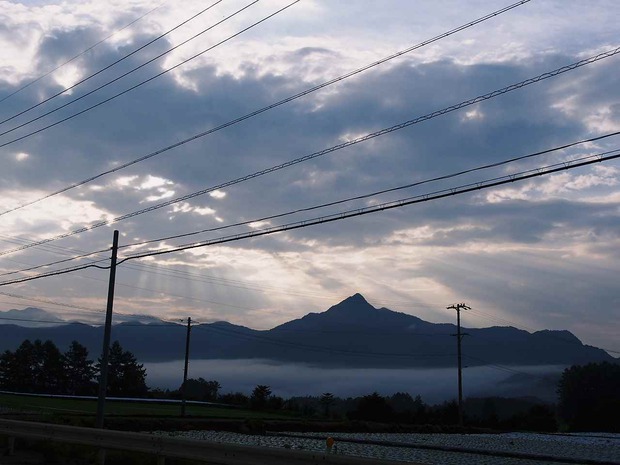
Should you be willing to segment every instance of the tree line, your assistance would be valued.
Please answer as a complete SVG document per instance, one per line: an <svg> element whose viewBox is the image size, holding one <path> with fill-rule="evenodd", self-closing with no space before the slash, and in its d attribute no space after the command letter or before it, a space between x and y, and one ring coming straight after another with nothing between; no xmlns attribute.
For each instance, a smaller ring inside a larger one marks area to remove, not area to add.
<svg viewBox="0 0 620 465"><path fill-rule="evenodd" d="M571 367L564 370L557 387L558 399L557 405L525 398L503 398L499 397L467 398L464 403L466 425L503 430L539 431L620 431L620 364L603 362ZM302 396L285 399L273 394L270 386L257 385L249 396L240 392L220 394L221 385L216 381L199 378L187 380L185 393L188 399L225 403L258 410L289 410L307 418L426 425L453 425L458 423L458 405L454 400L435 405L426 404L419 395L414 397L408 393L400 392L385 397L376 392L358 397L340 398L327 391L320 396ZM180 398L180 390L151 392L154 396Z"/></svg>
<svg viewBox="0 0 620 465"><path fill-rule="evenodd" d="M288 410L309 418L340 419L391 423L451 425L457 423L458 409L455 401L434 405L425 404L420 397L400 392L387 397L376 392L362 397L339 398L327 391L320 396L293 397L285 399L274 394L270 386L258 384L249 395L239 392L220 394L221 384L216 380L188 379L185 385L176 390L149 389L146 384L146 370L131 352L124 350L116 340L110 348L107 395L117 397L140 397L180 399L184 395L186 399L221 403L259 410ZM553 405L519 399L491 398L465 399L466 424L498 429L544 431L570 430L577 431L620 431L620 364L604 362L566 368L558 384L558 404ZM0 357L0 390L29 393L77 395L97 395L101 363L90 358L87 349L77 341L72 342L66 352L62 353L52 341L26 340L14 351L6 350Z"/></svg>
<svg viewBox="0 0 620 465"><path fill-rule="evenodd" d="M66 352L62 353L52 341L26 340L14 351L6 350L0 357L0 389L7 391L30 393L74 395L96 395L101 366L100 359L96 362L89 357L88 350L77 341L73 341ZM122 397L140 397L147 394L146 371L131 352L124 350L117 340L111 346L109 351L108 386L107 395Z"/></svg>

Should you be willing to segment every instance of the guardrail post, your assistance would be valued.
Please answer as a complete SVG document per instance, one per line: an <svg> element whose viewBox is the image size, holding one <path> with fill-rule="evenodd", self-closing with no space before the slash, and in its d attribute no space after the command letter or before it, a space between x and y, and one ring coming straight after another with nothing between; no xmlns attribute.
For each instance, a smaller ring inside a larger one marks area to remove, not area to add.
<svg viewBox="0 0 620 465"><path fill-rule="evenodd" d="M157 459L157 465L165 465L165 456L158 456Z"/></svg>
<svg viewBox="0 0 620 465"><path fill-rule="evenodd" d="M15 437L11 436L9 436L8 439L8 446L7 450L6 455L10 456L14 455L15 443Z"/></svg>

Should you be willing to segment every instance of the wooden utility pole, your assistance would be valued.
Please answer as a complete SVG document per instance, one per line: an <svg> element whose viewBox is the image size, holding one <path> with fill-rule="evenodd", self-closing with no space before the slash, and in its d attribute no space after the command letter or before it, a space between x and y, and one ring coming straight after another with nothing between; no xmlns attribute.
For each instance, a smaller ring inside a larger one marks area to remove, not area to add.
<svg viewBox="0 0 620 465"><path fill-rule="evenodd" d="M182 402L181 409L181 416L185 416L186 410L186 385L188 374L189 353L190 345L191 323L191 317L188 317L187 320L186 345L185 350L185 357L184 370L183 383L181 387Z"/></svg>
<svg viewBox="0 0 620 465"><path fill-rule="evenodd" d="M109 281L106 315L100 370L99 385L99 391L97 408L96 425L97 428L103 428L104 424L104 413L107 384L109 356L109 350L111 334L111 325L112 321L115 281L119 231L114 230Z"/></svg>
<svg viewBox="0 0 620 465"><path fill-rule="evenodd" d="M457 348L458 370L458 406L459 426L463 427L463 409L462 386L462 366L461 343L463 337L468 334L464 333L461 333L460 318L460 310L470 310L471 308L464 303L457 303L445 308L457 310L457 334L453 336L457 336Z"/></svg>

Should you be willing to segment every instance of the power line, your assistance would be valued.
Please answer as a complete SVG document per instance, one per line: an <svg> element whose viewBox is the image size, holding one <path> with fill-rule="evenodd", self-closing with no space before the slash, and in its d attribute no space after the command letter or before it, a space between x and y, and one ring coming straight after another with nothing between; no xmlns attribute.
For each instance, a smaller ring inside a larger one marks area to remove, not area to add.
<svg viewBox="0 0 620 465"><path fill-rule="evenodd" d="M90 256L95 254L99 254L107 251L110 249L98 250L100 251L91 252L69 258L56 261L49 263L33 266L24 269L13 271L7 272L0 274L0 277L14 274L18 274L38 269L72 261ZM101 259L96 261L90 262L94 264L102 262L108 259Z"/></svg>
<svg viewBox="0 0 620 465"><path fill-rule="evenodd" d="M2 286L26 282L43 278L65 274L90 268L95 268L104 270L110 268L109 266L105 267L93 264L88 264L90 265L86 265L68 268L51 272L45 273L30 277L16 279L9 281L0 282L0 287Z"/></svg>
<svg viewBox="0 0 620 465"><path fill-rule="evenodd" d="M128 58L192 20L199 16L223 1L219 0L214 3L173 28L162 34L103 68L84 78L74 84L28 108L10 117L0 121L1 125L16 118L75 88L85 82L105 71ZM106 86L161 57L208 30L207 29L175 47L174 47L152 59L142 65L96 89L75 99L70 101L63 105L36 118L30 120L9 130L0 133L0 136L7 134L24 126L40 119L81 99Z"/></svg>
<svg viewBox="0 0 620 465"><path fill-rule="evenodd" d="M145 17L163 6L167 1L164 2L140 16L126 25L115 31L66 61L46 72L37 78L29 82L11 93L0 99L0 103L6 100L53 73L62 67L72 62L82 56L96 47L139 21Z"/></svg>
<svg viewBox="0 0 620 465"><path fill-rule="evenodd" d="M479 362L486 364L482 366L489 366L487 367L498 369L498 370L514 374L524 375L548 381L549 377L544 376L519 370L503 365L498 364L476 357L468 355L463 355L463 357Z"/></svg>
<svg viewBox="0 0 620 465"><path fill-rule="evenodd" d="M305 220L274 227L227 236L167 249L131 255L120 261L119 264L130 260L160 255L252 238L341 220L405 206L453 196L485 189L553 173L620 158L620 154L605 156L597 154L576 161L568 161L519 173L456 187L376 205ZM619 152L619 149L612 152Z"/></svg>
<svg viewBox="0 0 620 465"><path fill-rule="evenodd" d="M64 247L56 244L48 244L43 246L38 246L37 249L48 253L67 255L68 252L70 255L79 254L84 254L88 252L82 250L72 249L68 247ZM0 235L0 241L9 243L22 245L25 244L30 244L36 241L30 239Z"/></svg>
<svg viewBox="0 0 620 465"><path fill-rule="evenodd" d="M0 316L0 320L13 321L21 322L44 323L50 323L58 325L65 325L75 323L88 324L88 323L76 321L72 321L68 322L63 320L59 321L53 320L31 319L26 318L22 318L4 317Z"/></svg>
<svg viewBox="0 0 620 465"><path fill-rule="evenodd" d="M568 170L592 164L620 158L620 154L602 156L611 152L605 152L601 154L593 155L578 160L570 161L538 168L519 173L448 189L369 207L357 209L323 217L316 218L251 232L224 237L164 250L160 250L146 253L131 255L118 262L119 265L130 260L165 254L256 237L272 234L279 232L307 227L313 225L326 223L400 207L475 191L549 174L556 172ZM110 269L96 265L86 265L10 281L0 282L0 286L9 285L81 270L92 267L103 269Z"/></svg>
<svg viewBox="0 0 620 465"><path fill-rule="evenodd" d="M0 216L25 207L93 181L104 176L118 171L161 154L168 151L233 125L314 92L358 74L432 43L499 15L531 0L524 0L494 12L427 40L401 51L395 53L372 63L288 97L277 102L198 134L116 167L93 176L36 199L0 213Z"/></svg>
<svg viewBox="0 0 620 465"><path fill-rule="evenodd" d="M172 297L218 305L228 307L249 310L258 310L254 308L209 300L186 296L143 287L117 283L118 286L151 292ZM18 273L72 260L90 255L107 251L108 249L96 252L86 253L80 256L42 265L35 266L19 271L14 271L0 275L1 276ZM143 271L141 268L149 268L148 265L140 264L137 266L130 266L127 268ZM57 305L69 305L50 301L43 301L39 298L38 302L51 303ZM81 277L97 281L107 282L108 281L86 276ZM10 295L17 298L22 298L37 301L35 298L21 297L11 293ZM155 269L145 271L159 274L164 274ZM91 263L98 263L109 260L109 258L104 258ZM266 293L265 289L258 288L250 289ZM192 280L183 276L174 276L180 279ZM0 295L9 295L9 294L0 292ZM232 286L239 288L246 288L242 286ZM212 278L213 281L217 281L219 278ZM227 285L221 282L216 284ZM235 281L243 284L243 281Z"/></svg>
<svg viewBox="0 0 620 465"><path fill-rule="evenodd" d="M191 236L208 232L212 232L274 219L323 208L392 192L452 178L478 171L496 167L566 149L578 145L592 142L604 139L613 136L620 135L619 131L592 138L578 141L521 156L515 157L509 159L448 174L400 186L390 188L321 204L297 209L286 212L245 221L210 228L197 231L137 242L120 246L120 249Z"/></svg>
<svg viewBox="0 0 620 465"><path fill-rule="evenodd" d="M496 316L490 315L477 309L473 310L472 308L471 312L476 316L487 319L491 321L496 321L505 324L507 324L517 329L532 333L543 331L522 324L518 324L510 320ZM567 339L551 333L546 336L559 340L566 343L570 343L582 346L587 344L583 344L580 340L576 341L571 339ZM610 353L616 353L620 354L620 350L614 350L603 347L595 346L598 348ZM485 336L484 338L491 339ZM478 334L477 337L481 337Z"/></svg>
<svg viewBox="0 0 620 465"><path fill-rule="evenodd" d="M53 300L24 296L12 293L0 292L0 295L38 302L51 304L64 307L90 311L100 315L101 311L97 311L87 307L73 305L66 303L61 303ZM225 303L168 293L162 291L124 284L118 284L123 287L132 288L185 299L210 303L237 308L251 309L247 307L243 307ZM487 314L478 309L472 310L471 313L478 314L477 316L506 323L518 329L521 326L533 332L540 331L530 327L524 326L503 318ZM278 331L291 332L309 332L328 333L333 332L342 333L342 331L311 330L278 329ZM566 339L550 334L550 336L563 342L584 345L580 342ZM440 336L447 334L427 333L411 333L412 336ZM619 351L602 347L597 347L610 353L620 353ZM345 331L345 333L366 334L362 332L356 331ZM128 314L118 314L121 316L133 316ZM264 292L264 289L251 289ZM88 278L99 281L104 281L94 278ZM377 334L375 331L367 334ZM379 334L389 334L383 332ZM35 321L33 320L23 320L26 321ZM393 334L402 334L394 332ZM490 339L485 336L484 339Z"/></svg>
<svg viewBox="0 0 620 465"><path fill-rule="evenodd" d="M202 302L234 308L246 310L259 310L258 308L254 308L243 306L214 301L210 300L170 293L159 290L151 289L143 287L131 285L126 284L116 283L117 286L146 291L156 294L164 295L193 301ZM105 282L105 280L101 280L96 278L88 277L90 279Z"/></svg>
<svg viewBox="0 0 620 465"><path fill-rule="evenodd" d="M316 158L332 153L337 151L396 131L475 104L547 79L615 55L620 53L620 47L599 54L520 82L433 112L399 124L386 128L302 157L211 187L126 214L114 218L110 220L105 220L65 233L27 245L0 252L0 256L2 256L32 247L75 235L130 218L149 212L220 189L259 177ZM18 208L4 212L4 214L14 210ZM293 4L289 4L286 8Z"/></svg>
<svg viewBox="0 0 620 465"><path fill-rule="evenodd" d="M0 296L1 295L13 298L26 300L59 306L81 310L85 310L94 313L101 314L102 310L97 311L96 309L88 308L90 307L79 306L67 303L63 303L48 299L44 299L35 297L25 296L19 294L3 292L0 292Z"/></svg>
<svg viewBox="0 0 620 465"><path fill-rule="evenodd" d="M54 320L34 319L24 318L2 317L0 315L0 320L43 323L52 323L61 326L71 325L77 323L87 325L101 325L103 322L82 321L73 319L69 320ZM182 325L161 320L161 323L151 323L145 324L141 323L135 324L122 322L114 324L126 327L134 327L151 328L155 327L159 328L164 327L182 327ZM120 313L115 313L114 317L122 317L126 318L133 317L153 317L150 315L136 315Z"/></svg>
<svg viewBox="0 0 620 465"><path fill-rule="evenodd" d="M195 273L185 270L174 269L167 266L168 269L163 270L158 267L142 263L137 263L133 265L126 265L127 270L128 269L181 279L197 282L202 282L258 292L275 292L289 295L334 300L332 299L343 297L339 294L325 295L326 294L292 292L287 289L283 289L272 286L254 286L248 285L248 281L221 278L200 273ZM61 246L51 245L48 250L43 246L37 246L50 253L63 254L67 251L71 253L81 253L87 256L89 253L79 250L66 248ZM20 244L35 242L19 238ZM10 260L23 265L32 265L27 263L5 258L6 260ZM159 291L153 291L166 295L170 295L174 297L180 297L180 296ZM92 277L82 276L83 278L100 281L105 281ZM119 286L134 287L128 285L118 284ZM222 305L229 305L223 303L217 302ZM206 301L210 303L216 303L211 301ZM100 252L107 251L107 249Z"/></svg>
<svg viewBox="0 0 620 465"><path fill-rule="evenodd" d="M113 79L84 94L69 101L64 104L42 114L12 128L0 133L0 137L16 130L26 126L60 110L116 82L168 54L180 47L195 39L235 16L255 4L261 0L254 0L253 2L189 38L173 47ZM162 35L128 55L127 55L85 79L41 102L17 114L12 117L0 122L2 124L27 112L77 86L85 81L111 67L167 34L199 15L223 1L219 0L218 1L175 28ZM168 70L158 75L165 74Z"/></svg>
<svg viewBox="0 0 620 465"><path fill-rule="evenodd" d="M158 78L213 49L227 42L273 17L302 0L294 0L293 2L236 33L183 61L149 78L134 85L123 91L116 94L80 111L46 126L4 143L0 144L0 148L4 147L25 139L49 129L98 107L134 90L139 87ZM254 0L252 3L216 24L217 25L261 0Z"/></svg>
<svg viewBox="0 0 620 465"><path fill-rule="evenodd" d="M474 168L463 171L462 172L443 176L434 179L445 179L466 172L471 172L491 166L498 166L509 162L531 157L537 155L548 153L553 151L572 146L577 144L591 141L595 139L599 139L613 135L617 133L612 133L610 134L587 140L575 142L551 149L545 150L534 154L530 154L519 157L513 158L509 160L495 163L491 165L486 165L482 167ZM562 165L566 165L566 163L571 163L582 160L599 157L613 152L604 152L603 154L593 155L571 162L562 163ZM179 235L172 237L182 237L197 234L203 232L205 230L196 232ZM416 185L432 181L430 179L413 184ZM147 242L152 242L166 240L170 238L163 238ZM319 207L310 207L299 211L315 209ZM146 243L146 242L141 242L139 243L130 245L128 246L133 246ZM260 221L256 219L245 223L250 223ZM345 201L331 202L330 204L341 203ZM286 214L280 214L278 215L274 215L274 217L284 216ZM89 255L100 252L92 252L84 255ZM220 228L214 228L217 229L223 229L230 226L225 226ZM353 198L367 197L368 195L364 196L358 196ZM398 189L400 188L394 188L387 190L389 191ZM538 171L545 168L539 168L533 171ZM496 178L491 180L492 181L503 178ZM45 265L41 265L38 267L47 266ZM554 167L558 165L550 165ZM516 176L515 174L510 176ZM403 186L408 188L409 186ZM78 256L73 258L79 258Z"/></svg>
<svg viewBox="0 0 620 465"><path fill-rule="evenodd" d="M517 374L540 379L543 380L548 380L549 378L547 377L515 369L507 366L494 363L475 357L464 355L464 357L473 360L477 362L481 362L484 364L483 367L488 367L494 369L512 374Z"/></svg>

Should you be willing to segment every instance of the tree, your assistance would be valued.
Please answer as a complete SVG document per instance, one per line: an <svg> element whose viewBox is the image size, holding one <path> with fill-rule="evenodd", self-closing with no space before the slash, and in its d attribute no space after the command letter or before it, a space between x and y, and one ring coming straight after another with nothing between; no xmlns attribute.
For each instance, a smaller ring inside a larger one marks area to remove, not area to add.
<svg viewBox="0 0 620 465"><path fill-rule="evenodd" d="M245 406L249 405L249 398L244 394L240 392L233 393L228 393L223 395L218 398L223 403L232 405Z"/></svg>
<svg viewBox="0 0 620 465"><path fill-rule="evenodd" d="M330 407L335 401L334 395L329 392L325 392L327 393L323 393L320 399L320 403L323 405L324 409L324 413L325 417L329 418L330 412Z"/></svg>
<svg viewBox="0 0 620 465"><path fill-rule="evenodd" d="M8 370L7 377L9 380L8 388L18 392L34 392L35 384L35 374L34 367L35 363L34 344L27 339L18 347L14 353L5 352L5 355L8 360Z"/></svg>
<svg viewBox="0 0 620 465"><path fill-rule="evenodd" d="M124 351L119 342L115 341L110 348L108 364L107 394L111 396L124 397L140 397L146 395L148 388L145 383L146 375L146 371L142 364L138 364L136 357L130 351ZM101 362L99 359L98 367L100 372Z"/></svg>
<svg viewBox="0 0 620 465"><path fill-rule="evenodd" d="M66 393L72 395L87 395L94 394L95 390L93 381L95 377L95 369L93 360L88 359L88 350L76 341L72 341L71 345L63 357L63 364L65 372L66 382Z"/></svg>
<svg viewBox="0 0 620 465"><path fill-rule="evenodd" d="M64 383L65 377L62 362L62 355L54 343L48 340L44 342L37 340L33 343L25 339L20 346L13 352L7 350L0 358L0 384L3 389L29 393L46 393L55 394L64 392Z"/></svg>
<svg viewBox="0 0 620 465"><path fill-rule="evenodd" d="M222 388L218 381L207 381L201 377L197 379L188 379L185 384L185 393L186 399L204 401L217 401L219 390Z"/></svg>
<svg viewBox="0 0 620 465"><path fill-rule="evenodd" d="M0 356L0 388L4 390L13 391L20 391L17 387L18 371L21 368L16 361L15 353L7 350Z"/></svg>
<svg viewBox="0 0 620 465"><path fill-rule="evenodd" d="M560 417L566 422L571 430L592 431L620 431L620 424L618 420L620 413L620 365L606 362L600 363L591 363L584 366L573 366L564 370L558 386L559 402L558 409Z"/></svg>
<svg viewBox="0 0 620 465"><path fill-rule="evenodd" d="M370 395L365 396L360 399L357 406L357 409L351 413L351 418L354 419L382 422L388 422L392 420L393 416L393 411L387 402L385 398L380 395L376 392L375 392Z"/></svg>
<svg viewBox="0 0 620 465"><path fill-rule="evenodd" d="M268 399L272 392L269 386L265 385L257 385L254 389L250 398L250 404L252 408L257 409L263 409L266 407Z"/></svg>
<svg viewBox="0 0 620 465"><path fill-rule="evenodd" d="M65 382L66 378L63 363L63 356L59 349L52 341L48 340L43 343L38 339L34 344L34 355L35 363L34 367L35 385L35 392L53 394L65 393Z"/></svg>

